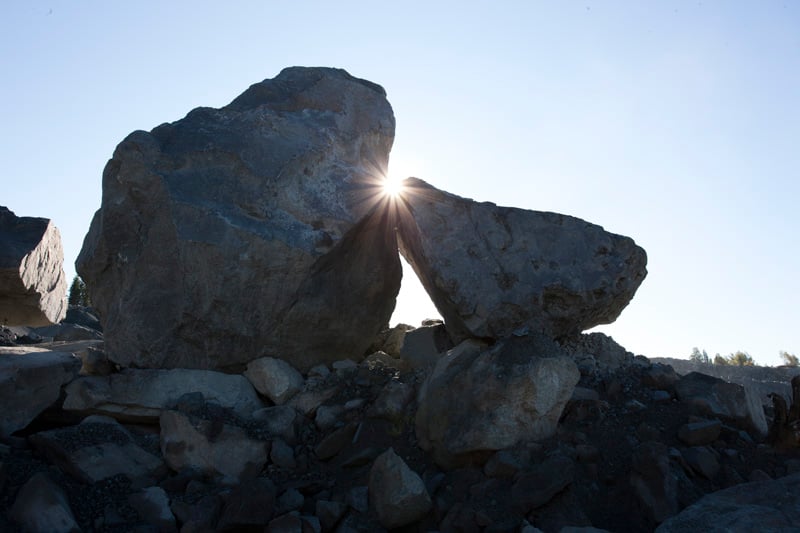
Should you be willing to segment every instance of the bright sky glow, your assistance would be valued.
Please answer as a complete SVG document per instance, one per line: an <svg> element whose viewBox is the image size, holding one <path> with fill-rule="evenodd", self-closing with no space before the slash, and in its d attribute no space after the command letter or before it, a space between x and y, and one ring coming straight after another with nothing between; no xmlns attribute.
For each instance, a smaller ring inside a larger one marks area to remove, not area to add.
<svg viewBox="0 0 800 533"><path fill-rule="evenodd" d="M653 356L688 356L694 345L713 354L747 350L759 363L778 364L779 349L800 355L800 249L798 203L800 185L800 3L788 1L427 2L306 1L293 3L265 0L225 3L196 1L138 2L7 0L0 5L0 54L4 79L0 87L1 202L19 215L51 217L62 232L69 278L93 213L100 205L102 168L126 134L178 119L197 106L224 106L250 85L292 65L335 66L384 86L398 122L389 171L403 177L414 175L454 194L499 204L574 215L635 239L648 253L648 278L615 324L601 328L633 352ZM436 312L407 268L394 320L415 324Z"/></svg>
<svg viewBox="0 0 800 533"><path fill-rule="evenodd" d="M387 176L384 182L384 192L388 195L392 197L396 197L400 195L404 187L403 183L405 178L393 175L389 175L391 176Z"/></svg>

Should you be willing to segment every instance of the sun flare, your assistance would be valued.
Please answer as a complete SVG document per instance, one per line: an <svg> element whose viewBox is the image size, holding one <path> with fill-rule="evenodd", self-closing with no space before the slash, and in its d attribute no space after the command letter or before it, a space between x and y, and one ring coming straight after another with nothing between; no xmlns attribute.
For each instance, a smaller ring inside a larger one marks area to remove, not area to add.
<svg viewBox="0 0 800 533"><path fill-rule="evenodd" d="M399 196L402 192L404 188L404 179L393 176L387 176L385 179L383 184L384 192L387 196L394 197Z"/></svg>

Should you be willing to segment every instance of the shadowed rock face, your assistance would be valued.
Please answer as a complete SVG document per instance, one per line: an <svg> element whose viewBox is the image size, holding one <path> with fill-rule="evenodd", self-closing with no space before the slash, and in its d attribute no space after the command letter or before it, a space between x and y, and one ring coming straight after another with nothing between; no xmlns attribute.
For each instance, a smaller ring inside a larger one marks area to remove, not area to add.
<svg viewBox="0 0 800 533"><path fill-rule="evenodd" d="M445 321L448 331L455 342L471 337L497 339L529 331L556 338L571 336L597 325L613 322L631 299L646 275L646 254L632 239L607 232L601 227L570 216L511 208L476 202L441 191L418 179L407 179L400 214L400 251L412 266Z"/></svg>
<svg viewBox="0 0 800 533"><path fill-rule="evenodd" d="M10 325L43 326L57 323L63 319L67 311L66 294L67 287L63 267L63 250L59 231L47 218L19 217L5 207L0 206L0 324Z"/></svg>
<svg viewBox="0 0 800 533"><path fill-rule="evenodd" d="M102 206L95 216L76 265L103 317L108 354L121 365L157 368L241 369L250 360L265 356L285 359L302 371L320 362L361 357L393 310L401 274L393 223L388 217L380 187L394 135L394 116L382 88L334 68L289 68L275 78L254 85L222 109L198 108L176 123L161 125L151 132L135 131L120 144L104 170Z"/></svg>

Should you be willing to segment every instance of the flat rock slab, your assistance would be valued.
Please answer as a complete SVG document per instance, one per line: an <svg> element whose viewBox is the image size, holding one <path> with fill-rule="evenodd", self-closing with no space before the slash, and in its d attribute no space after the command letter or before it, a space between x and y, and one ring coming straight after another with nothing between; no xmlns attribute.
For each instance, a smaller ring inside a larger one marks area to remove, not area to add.
<svg viewBox="0 0 800 533"><path fill-rule="evenodd" d="M2 347L0 351L0 411L0 437L6 437L25 427L44 410L56 403L61 393L61 387L76 378L81 367L81 361L71 353L48 351L32 347Z"/></svg>
<svg viewBox="0 0 800 533"><path fill-rule="evenodd" d="M382 87L337 69L292 67L284 70L274 79L256 83L223 109L197 108L180 121L133 133L120 143L104 171L102 205L93 220L76 265L102 318L109 356L121 366L147 368L191 368L240 370L251 360L266 356L282 358L303 372L318 363L362 356L390 317L402 275L393 223L380 208L385 202L382 186L396 122Z"/></svg>
<svg viewBox="0 0 800 533"><path fill-rule="evenodd" d="M48 218L18 217L6 207L0 206L0 323L11 326L44 326L60 322L65 317L67 310L66 295L67 287L63 266L63 248L59 231Z"/></svg>
<svg viewBox="0 0 800 533"><path fill-rule="evenodd" d="M231 375L213 371L186 369L159 370L147 369L126 369L119 373L106 376L88 376L78 378L66 388L65 410L108 415L123 421L140 421L152 423L157 421L162 411L171 407L185 394L200 392L205 400L233 410L239 416L247 418L256 410L265 407L248 380L240 375Z"/></svg>
<svg viewBox="0 0 800 533"><path fill-rule="evenodd" d="M416 178L408 178L399 207L400 251L411 265L442 316L454 343L472 337L498 339L522 330L558 337L573 335L597 325L613 322L632 298L646 275L646 254L632 239L607 232L601 227L567 215L518 209L477 202L441 191Z"/></svg>

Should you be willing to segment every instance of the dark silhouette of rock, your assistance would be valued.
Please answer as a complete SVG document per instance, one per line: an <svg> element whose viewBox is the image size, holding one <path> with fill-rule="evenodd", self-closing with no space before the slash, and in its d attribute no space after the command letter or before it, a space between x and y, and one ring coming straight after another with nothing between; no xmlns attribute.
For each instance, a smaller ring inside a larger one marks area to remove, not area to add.
<svg viewBox="0 0 800 533"><path fill-rule="evenodd" d="M571 336L596 325L613 322L631 299L646 275L646 254L632 239L607 232L600 227L570 216L505 207L465 199L439 190L419 179L411 178L406 181L400 206L400 250L417 274L440 313L454 342L471 337L498 339L526 330L555 337Z"/></svg>
<svg viewBox="0 0 800 533"><path fill-rule="evenodd" d="M133 133L120 143L104 171L102 204L93 221L76 265L102 318L109 356L124 367L238 369L263 355L284 359L303 372L318 363L362 356L391 315L401 276L393 221L381 185L394 135L394 115L381 87L337 69L296 67L283 70L276 78L257 83L222 109L197 108L180 121Z"/></svg>
<svg viewBox="0 0 800 533"><path fill-rule="evenodd" d="M18 217L6 207L0 206L0 325L43 326L58 323L64 318L67 310L66 293L67 287L63 266L63 250L59 231L48 218Z"/></svg>

